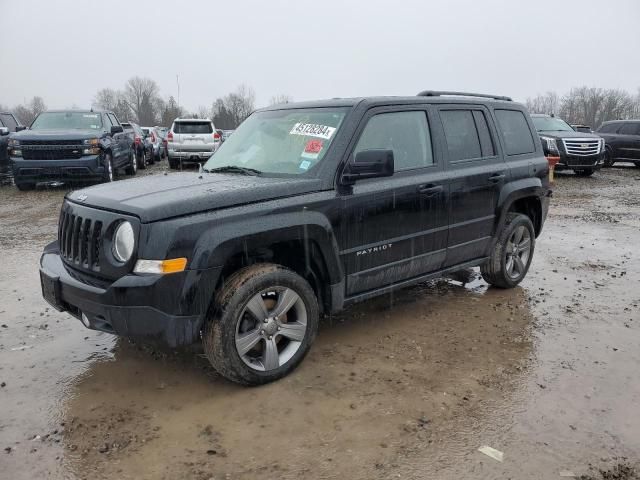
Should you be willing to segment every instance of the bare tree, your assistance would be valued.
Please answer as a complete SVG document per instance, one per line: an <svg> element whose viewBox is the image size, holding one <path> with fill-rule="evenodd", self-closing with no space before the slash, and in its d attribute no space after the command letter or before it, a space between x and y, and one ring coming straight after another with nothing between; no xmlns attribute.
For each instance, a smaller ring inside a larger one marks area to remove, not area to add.
<svg viewBox="0 0 640 480"><path fill-rule="evenodd" d="M278 94L271 97L269 103L271 105L285 104L293 102L293 98L290 96L286 94Z"/></svg>
<svg viewBox="0 0 640 480"><path fill-rule="evenodd" d="M225 96L223 100L226 109L229 113L232 124L232 128L236 128L241 123L252 113L255 108L255 92L249 87L243 84L238 87L236 91Z"/></svg>
<svg viewBox="0 0 640 480"><path fill-rule="evenodd" d="M178 106L176 101L174 97L170 96L166 103L163 102L164 104L163 108L160 112L160 124L164 126L170 127L175 119L181 117L183 113L182 109Z"/></svg>
<svg viewBox="0 0 640 480"><path fill-rule="evenodd" d="M30 102L26 105L20 105L16 106L13 110L15 115L20 119L22 123L26 125L30 125L39 113L46 111L47 108L42 97L34 96Z"/></svg>
<svg viewBox="0 0 640 480"><path fill-rule="evenodd" d="M532 113L540 113L549 115L558 113L560 104L559 97L557 93L549 91L542 95L538 95L532 98L527 98L526 103L528 110Z"/></svg>
<svg viewBox="0 0 640 480"><path fill-rule="evenodd" d="M132 117L131 110L124 96L123 92L108 88L104 88L99 90L94 98L94 104L100 108L114 112L120 121L125 121Z"/></svg>
<svg viewBox="0 0 640 480"><path fill-rule="evenodd" d="M139 124L144 125L153 125L155 122L154 104L158 96L158 87L155 81L148 78L143 78L135 76L128 80L125 86L124 94L124 98Z"/></svg>

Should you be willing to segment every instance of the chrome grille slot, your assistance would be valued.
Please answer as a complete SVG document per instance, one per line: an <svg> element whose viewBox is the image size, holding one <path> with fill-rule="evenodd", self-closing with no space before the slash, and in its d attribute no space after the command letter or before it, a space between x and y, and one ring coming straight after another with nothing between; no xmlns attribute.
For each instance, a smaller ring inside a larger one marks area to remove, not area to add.
<svg viewBox="0 0 640 480"><path fill-rule="evenodd" d="M598 139L591 139L562 139L565 150L567 154L577 156L587 156L596 155L601 152L601 141Z"/></svg>

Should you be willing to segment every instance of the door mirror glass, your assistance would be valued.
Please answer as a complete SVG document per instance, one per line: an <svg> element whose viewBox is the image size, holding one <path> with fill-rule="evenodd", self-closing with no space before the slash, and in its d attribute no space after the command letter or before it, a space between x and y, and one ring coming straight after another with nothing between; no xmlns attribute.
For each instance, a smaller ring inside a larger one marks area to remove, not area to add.
<svg viewBox="0 0 640 480"><path fill-rule="evenodd" d="M112 125L110 131L110 132L112 135L114 134L123 132L123 127L119 125Z"/></svg>
<svg viewBox="0 0 640 480"><path fill-rule="evenodd" d="M9 134L9 129L6 127L0 127L0 136L5 136Z"/></svg>
<svg viewBox="0 0 640 480"><path fill-rule="evenodd" d="M348 165L343 176L347 184L351 184L360 179L384 177L392 176L394 172L394 155L393 150L374 149L372 150L364 150L357 153L353 159Z"/></svg>
<svg viewBox="0 0 640 480"><path fill-rule="evenodd" d="M15 131L18 132L24 130L28 129L27 128L26 126L20 125L18 126L16 126Z"/></svg>

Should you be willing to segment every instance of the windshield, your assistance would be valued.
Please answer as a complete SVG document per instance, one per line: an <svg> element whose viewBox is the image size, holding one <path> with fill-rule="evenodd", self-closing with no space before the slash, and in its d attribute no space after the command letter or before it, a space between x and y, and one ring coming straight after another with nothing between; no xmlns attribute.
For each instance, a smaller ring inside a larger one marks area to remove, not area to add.
<svg viewBox="0 0 640 480"><path fill-rule="evenodd" d="M249 117L221 146L205 165L205 171L228 166L254 169L264 173L287 174L303 174L322 161L346 114L346 109L313 108L315 109L296 109L258 112Z"/></svg>
<svg viewBox="0 0 640 480"><path fill-rule="evenodd" d="M69 112L43 112L34 121L31 126L31 130L54 129L85 129L98 130L102 129L102 122L101 115L97 113Z"/></svg>
<svg viewBox="0 0 640 480"><path fill-rule="evenodd" d="M537 131L575 131L567 123L562 120L558 118L550 117L532 117L532 119Z"/></svg>

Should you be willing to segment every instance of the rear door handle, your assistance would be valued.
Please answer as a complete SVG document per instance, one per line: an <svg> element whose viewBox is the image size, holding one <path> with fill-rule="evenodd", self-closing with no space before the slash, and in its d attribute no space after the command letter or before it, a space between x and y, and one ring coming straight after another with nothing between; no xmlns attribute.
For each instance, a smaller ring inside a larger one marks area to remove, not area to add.
<svg viewBox="0 0 640 480"><path fill-rule="evenodd" d="M418 188L418 193L425 196L432 196L443 191L443 186L441 185L430 184L426 184L424 185L420 185Z"/></svg>
<svg viewBox="0 0 640 480"><path fill-rule="evenodd" d="M506 178L506 175L502 173L496 173L489 177L489 181L496 183Z"/></svg>

